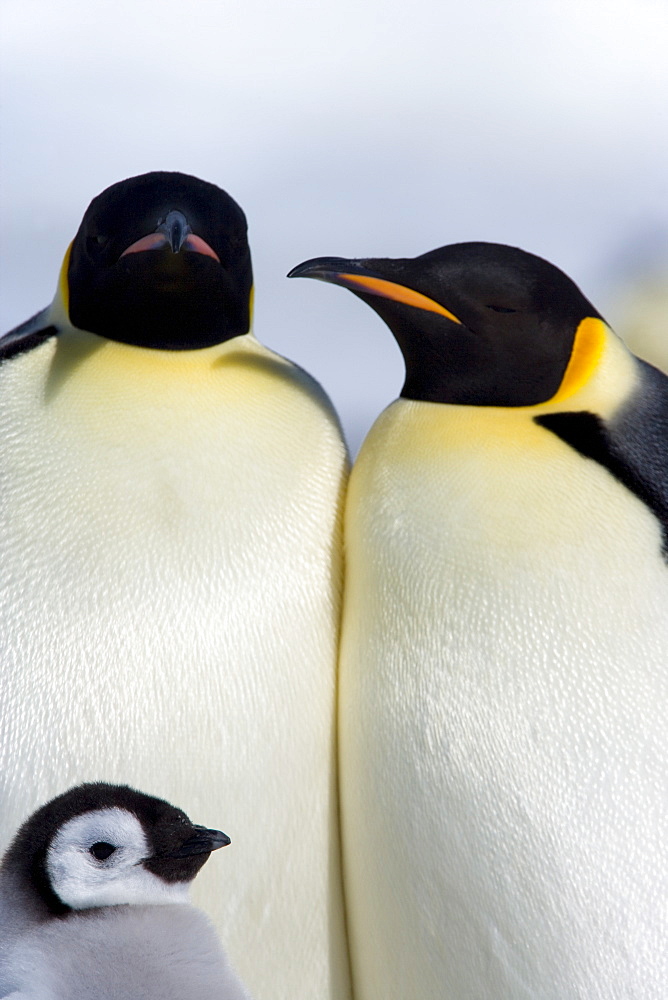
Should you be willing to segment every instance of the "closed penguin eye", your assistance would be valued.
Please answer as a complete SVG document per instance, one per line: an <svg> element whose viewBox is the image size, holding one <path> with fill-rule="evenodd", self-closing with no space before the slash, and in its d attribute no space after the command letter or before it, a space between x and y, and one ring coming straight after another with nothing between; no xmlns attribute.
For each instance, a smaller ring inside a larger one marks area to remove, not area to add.
<svg viewBox="0 0 668 1000"><path fill-rule="evenodd" d="M89 853L93 855L99 861L105 860L116 850L115 846L106 842L97 842L89 847Z"/></svg>
<svg viewBox="0 0 668 1000"><path fill-rule="evenodd" d="M496 305L489 304L485 307L499 313L514 313L518 311L512 308Z"/></svg>

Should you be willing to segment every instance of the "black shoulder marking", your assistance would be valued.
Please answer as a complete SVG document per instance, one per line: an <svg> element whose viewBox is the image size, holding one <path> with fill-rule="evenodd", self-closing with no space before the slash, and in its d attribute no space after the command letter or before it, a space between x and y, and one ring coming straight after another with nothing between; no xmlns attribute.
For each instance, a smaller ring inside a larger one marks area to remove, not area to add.
<svg viewBox="0 0 668 1000"><path fill-rule="evenodd" d="M14 329L8 332L0 337L0 364L5 361L15 356L29 351L39 346L47 340L59 333L58 329L47 321L47 309L40 312Z"/></svg>
<svg viewBox="0 0 668 1000"><path fill-rule="evenodd" d="M605 468L650 509L660 523L663 537L662 553L668 563L668 381L662 373L641 361L641 385L639 391L609 424L593 413L585 411L556 413L534 418L535 422L552 432L582 455L595 461Z"/></svg>

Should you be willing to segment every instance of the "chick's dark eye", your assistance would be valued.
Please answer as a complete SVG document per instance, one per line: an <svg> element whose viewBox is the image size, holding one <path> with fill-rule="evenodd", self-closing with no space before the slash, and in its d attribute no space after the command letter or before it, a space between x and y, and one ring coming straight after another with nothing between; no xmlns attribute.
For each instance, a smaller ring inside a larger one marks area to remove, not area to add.
<svg viewBox="0 0 668 1000"><path fill-rule="evenodd" d="M106 842L97 842L89 848L89 852L98 860L106 860L116 849L116 847Z"/></svg>
<svg viewBox="0 0 668 1000"><path fill-rule="evenodd" d="M490 304L485 307L499 313L514 313L518 311L512 308L496 305L492 305Z"/></svg>

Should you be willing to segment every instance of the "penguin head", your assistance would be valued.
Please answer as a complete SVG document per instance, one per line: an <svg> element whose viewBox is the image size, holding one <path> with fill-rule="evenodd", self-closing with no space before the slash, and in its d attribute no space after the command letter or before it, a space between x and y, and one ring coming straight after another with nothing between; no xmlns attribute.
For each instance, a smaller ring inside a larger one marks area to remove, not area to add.
<svg viewBox="0 0 668 1000"><path fill-rule="evenodd" d="M60 290L70 322L77 328L132 345L167 350L192 350L211 346L249 332L252 273L245 213L228 194L214 185L182 173L154 172L117 182L97 196L88 208L66 258Z"/></svg>
<svg viewBox="0 0 668 1000"><path fill-rule="evenodd" d="M230 843L229 838L221 832L194 825L182 811L166 802L124 786L93 783L75 787L49 802L34 813L19 830L2 863L2 871L19 878L23 889L39 899L49 913L58 915L70 911L117 904L153 904L186 900L189 885L212 851Z"/></svg>
<svg viewBox="0 0 668 1000"><path fill-rule="evenodd" d="M410 399L453 404L508 407L531 406L547 402L585 378L597 358L606 329L598 312L564 273L541 258L516 248L498 244L474 242L445 246L412 259L365 259L317 258L298 265L288 277L311 277L345 286L365 301L383 318L395 336L406 363L406 379L401 395Z"/></svg>

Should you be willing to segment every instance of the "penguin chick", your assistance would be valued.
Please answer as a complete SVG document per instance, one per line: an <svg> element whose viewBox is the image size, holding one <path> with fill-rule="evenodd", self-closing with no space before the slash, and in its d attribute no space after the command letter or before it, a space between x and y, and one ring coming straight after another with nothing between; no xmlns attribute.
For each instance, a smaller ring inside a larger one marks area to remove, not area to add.
<svg viewBox="0 0 668 1000"><path fill-rule="evenodd" d="M218 186L181 173L153 172L116 183L93 199L65 256L53 302L42 314L0 339L0 778L0 852L25 816L64 787L95 779L157 789L195 816L224 798L240 830L233 872L215 872L194 887L193 896L224 935L231 960L254 994L284 1000L337 999L348 995L335 772L335 687L342 584L342 504L349 463L338 419L322 388L303 370L265 347L251 332L252 272L245 214L236 202Z"/></svg>
<svg viewBox="0 0 668 1000"><path fill-rule="evenodd" d="M355 995L358 1000L421 998L520 1000L659 1000L668 984L668 852L668 799L665 794L668 726L668 378L631 355L572 280L547 261L511 246L465 242L401 260L321 258L302 264L291 273L344 285L374 309L389 326L404 356L407 376L399 398L381 414L364 443L351 475L345 514L346 577L340 658L339 735L344 878Z"/></svg>
<svg viewBox="0 0 668 1000"><path fill-rule="evenodd" d="M209 920L188 902L189 886L212 852L230 843L226 834L192 824L184 813L168 803L125 786L94 783L74 787L37 810L20 829L0 864L0 995L33 1000L180 1000L184 997L230 1000L248 1000L249 995L230 967Z"/></svg>

